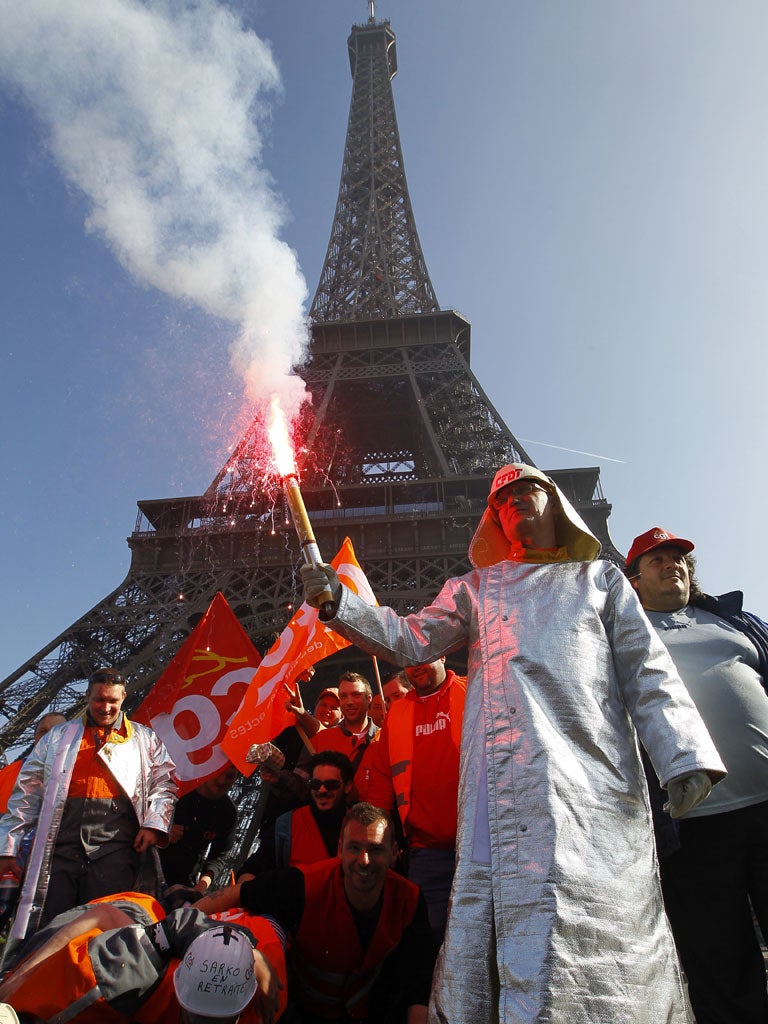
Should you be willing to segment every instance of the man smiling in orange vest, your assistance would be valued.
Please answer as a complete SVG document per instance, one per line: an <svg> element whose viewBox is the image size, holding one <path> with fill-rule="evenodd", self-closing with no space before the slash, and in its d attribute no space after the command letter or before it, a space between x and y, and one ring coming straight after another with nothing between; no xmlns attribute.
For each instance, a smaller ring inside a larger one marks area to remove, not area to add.
<svg viewBox="0 0 768 1024"><path fill-rule="evenodd" d="M366 803L358 803L349 811L342 830L339 857L303 867L267 872L257 878L204 897L196 906L207 914L238 907L276 919L292 935L291 950L296 984L293 993L304 1024L348 1024L355 1021L378 1024L425 1024L435 956L425 905L418 887L391 870L398 853L391 823L384 812Z"/></svg>

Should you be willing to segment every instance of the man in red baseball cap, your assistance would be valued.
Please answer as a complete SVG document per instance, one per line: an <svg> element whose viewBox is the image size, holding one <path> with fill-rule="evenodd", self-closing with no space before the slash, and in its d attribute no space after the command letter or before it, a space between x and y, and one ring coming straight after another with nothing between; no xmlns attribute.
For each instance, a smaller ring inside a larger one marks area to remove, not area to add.
<svg viewBox="0 0 768 1024"><path fill-rule="evenodd" d="M685 556L695 549L692 542L674 535L660 527L654 527L635 538L627 556L627 575L640 595L644 607L659 611L672 610L686 603L688 599L689 567ZM642 577L642 595L638 583Z"/></svg>
<svg viewBox="0 0 768 1024"><path fill-rule="evenodd" d="M689 993L698 1024L764 1024L768 1019L765 966L752 921L753 908L765 937L768 932L768 625L742 609L743 595L737 591L714 598L703 594L694 576L693 543L657 526L636 537L627 555L627 574L654 628L667 648L722 757L729 774L706 801L683 814L678 822L663 821L663 842L658 828L660 869L667 912L689 982Z"/></svg>

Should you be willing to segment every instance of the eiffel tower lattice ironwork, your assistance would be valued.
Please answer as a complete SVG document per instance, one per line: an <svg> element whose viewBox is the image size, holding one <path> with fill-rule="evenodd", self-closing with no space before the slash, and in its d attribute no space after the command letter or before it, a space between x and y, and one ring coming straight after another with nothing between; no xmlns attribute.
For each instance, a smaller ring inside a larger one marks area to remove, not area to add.
<svg viewBox="0 0 768 1024"><path fill-rule="evenodd" d="M348 535L379 599L403 612L420 607L434 596L446 578L468 570L467 544L479 519L495 466L511 461L532 461L494 408L470 369L470 323L456 311L439 309L422 254L409 199L391 89L396 63L395 37L388 22L377 22L372 15L366 24L353 27L349 39L353 91L339 196L327 255L312 307L312 337L307 364L298 368L313 399L296 430L303 492L321 552L329 559ZM0 741L5 749L28 743L34 721L49 707L69 713L82 706L85 680L94 669L108 663L123 668L129 680L129 708L136 705L163 670L220 589L258 648L266 651L284 626L296 601L297 543L282 506L263 490L264 426L256 420L204 495L139 501L136 527L129 540L132 557L127 577L112 593L0 683ZM602 541L608 557L619 559L606 530L610 506L601 494L598 468L554 471L556 479ZM352 649L340 657L345 666L369 671L370 662ZM339 663L317 673L318 686L335 682Z"/></svg>

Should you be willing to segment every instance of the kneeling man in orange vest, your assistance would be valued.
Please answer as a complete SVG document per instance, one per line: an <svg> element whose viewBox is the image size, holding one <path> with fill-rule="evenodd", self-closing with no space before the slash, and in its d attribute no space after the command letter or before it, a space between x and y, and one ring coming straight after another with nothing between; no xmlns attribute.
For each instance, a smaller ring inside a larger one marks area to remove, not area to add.
<svg viewBox="0 0 768 1024"><path fill-rule="evenodd" d="M286 1006L285 937L276 922L243 913L210 918L193 908L182 908L167 915L154 898L138 893L123 893L86 904L58 916L19 951L21 958L0 985L0 998L21 1014L32 1014L44 1020L61 1020L107 1024L130 1021L140 1024L181 1024L211 1022L222 1024L271 1024Z"/></svg>

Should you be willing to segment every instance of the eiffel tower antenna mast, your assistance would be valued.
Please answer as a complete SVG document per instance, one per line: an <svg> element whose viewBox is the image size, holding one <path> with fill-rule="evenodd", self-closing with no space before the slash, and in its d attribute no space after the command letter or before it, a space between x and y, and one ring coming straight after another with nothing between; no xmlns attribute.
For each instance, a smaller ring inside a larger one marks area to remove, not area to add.
<svg viewBox="0 0 768 1024"><path fill-rule="evenodd" d="M310 314L315 321L379 318L417 312L435 312L439 307L420 244L408 189L391 84L397 72L396 38L387 21L376 23L371 0L368 25L354 27L347 41L353 88L338 198L328 248Z"/></svg>

